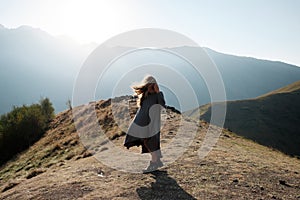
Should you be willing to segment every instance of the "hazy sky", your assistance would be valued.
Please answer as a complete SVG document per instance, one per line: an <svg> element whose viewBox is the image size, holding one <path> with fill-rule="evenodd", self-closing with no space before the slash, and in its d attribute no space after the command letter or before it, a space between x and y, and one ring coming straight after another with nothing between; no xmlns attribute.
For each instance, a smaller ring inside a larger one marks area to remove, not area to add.
<svg viewBox="0 0 300 200"><path fill-rule="evenodd" d="M201 46L205 46L221 52L239 55L282 61L300 66L300 0L209 0L205 1L199 0L110 0L103 1L96 0L0 0L0 23L9 28L15 28L21 25L27 25L41 29L53 35L67 35L82 43L93 42L100 43L119 33L139 28L158 28L169 29L183 34L191 38Z"/></svg>

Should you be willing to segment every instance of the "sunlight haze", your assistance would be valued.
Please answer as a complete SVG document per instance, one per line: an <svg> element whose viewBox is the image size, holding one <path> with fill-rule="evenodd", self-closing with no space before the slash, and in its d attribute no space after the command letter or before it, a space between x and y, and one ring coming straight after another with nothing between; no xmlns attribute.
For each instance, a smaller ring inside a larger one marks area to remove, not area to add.
<svg viewBox="0 0 300 200"><path fill-rule="evenodd" d="M75 0L62 0L42 1L34 0L20 1L14 0L8 1L0 0L0 23L8 28L16 28L22 25L27 25L41 29L55 36L68 36L82 44L86 43L95 42L99 44L112 37L123 32L141 28L158 28L167 29L181 33L192 39L201 46L205 46L224 53L286 62L300 66L300 59L299 55L300 49L300 27L299 23L300 15L299 11L300 1L292 0L261 1L257 0L245 1L232 0L224 1L209 1L193 0L189 1L169 0L158 1L118 0L105 1L89 0L85 1Z"/></svg>

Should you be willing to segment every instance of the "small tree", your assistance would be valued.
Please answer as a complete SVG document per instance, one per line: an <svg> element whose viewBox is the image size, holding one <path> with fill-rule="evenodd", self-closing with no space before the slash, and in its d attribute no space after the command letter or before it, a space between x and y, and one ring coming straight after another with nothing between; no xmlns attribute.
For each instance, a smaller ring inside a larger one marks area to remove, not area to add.
<svg viewBox="0 0 300 200"><path fill-rule="evenodd" d="M46 117L47 122L50 122L54 117L54 109L51 102L50 102L49 98L42 98L40 101L40 103L43 115Z"/></svg>
<svg viewBox="0 0 300 200"><path fill-rule="evenodd" d="M70 99L68 99L66 103L67 107L68 105L69 110L72 110L72 104Z"/></svg>

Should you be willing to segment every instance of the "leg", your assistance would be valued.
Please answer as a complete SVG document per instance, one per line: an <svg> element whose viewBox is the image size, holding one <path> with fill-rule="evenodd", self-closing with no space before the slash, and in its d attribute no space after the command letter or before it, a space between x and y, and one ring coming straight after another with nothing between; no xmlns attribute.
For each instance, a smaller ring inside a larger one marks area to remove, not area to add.
<svg viewBox="0 0 300 200"><path fill-rule="evenodd" d="M150 151L151 157L151 162L157 162L158 158L157 152L156 151L152 152L151 151L151 150L148 146L146 138L144 141L144 145L148 151L149 153Z"/></svg>
<svg viewBox="0 0 300 200"><path fill-rule="evenodd" d="M155 152L151 152L151 161L153 162L157 162L159 158L158 157L156 150Z"/></svg>
<svg viewBox="0 0 300 200"><path fill-rule="evenodd" d="M146 173L157 170L158 168L163 166L163 164L160 159L161 155L160 150L152 151L151 150L148 145L147 142L147 140L144 140L144 146L148 151L149 153L150 151L151 156L151 160L149 165L144 171L143 169L143 173Z"/></svg>

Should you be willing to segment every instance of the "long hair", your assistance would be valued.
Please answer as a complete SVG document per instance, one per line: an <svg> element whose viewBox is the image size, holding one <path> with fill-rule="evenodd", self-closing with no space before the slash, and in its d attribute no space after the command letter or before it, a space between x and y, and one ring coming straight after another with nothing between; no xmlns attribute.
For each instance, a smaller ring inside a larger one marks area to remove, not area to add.
<svg viewBox="0 0 300 200"><path fill-rule="evenodd" d="M137 104L139 107L142 106L143 102L147 97L149 94L148 89L149 85L155 84L157 83L154 77L150 75L146 75L148 76L145 76L141 83L134 86L132 86L132 87L134 91L138 96L139 97L137 103Z"/></svg>
<svg viewBox="0 0 300 200"><path fill-rule="evenodd" d="M139 97L137 101L137 104L140 108L141 107L143 102L146 98L148 95L148 88L149 84L145 84L147 85L138 86L134 86L132 87L135 92L138 96Z"/></svg>

